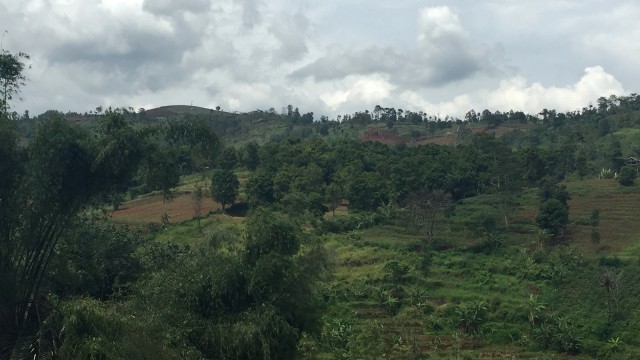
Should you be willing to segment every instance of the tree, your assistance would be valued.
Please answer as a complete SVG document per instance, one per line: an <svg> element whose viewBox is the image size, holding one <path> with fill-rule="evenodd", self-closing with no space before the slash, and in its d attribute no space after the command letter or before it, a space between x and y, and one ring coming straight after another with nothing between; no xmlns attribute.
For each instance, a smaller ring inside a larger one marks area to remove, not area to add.
<svg viewBox="0 0 640 360"><path fill-rule="evenodd" d="M98 152L96 156L96 172L108 187L105 192L107 198L117 199L118 194L126 192L129 181L138 169L140 163L145 155L145 147L147 147L147 134L140 131L136 131L126 120L122 114L115 112L108 112L99 119L97 134L97 146ZM60 117L63 115L55 115L55 117Z"/></svg>
<svg viewBox="0 0 640 360"><path fill-rule="evenodd" d="M202 187L198 184L197 184L194 189L194 190L191 195L192 204L194 209L194 214L198 224L199 227L200 225L201 211L203 206L204 194Z"/></svg>
<svg viewBox="0 0 640 360"><path fill-rule="evenodd" d="M329 208L332 212L335 217L335 211L340 204L342 200L343 196L343 186L339 183L334 181L327 186L325 192L326 201L328 202Z"/></svg>
<svg viewBox="0 0 640 360"><path fill-rule="evenodd" d="M414 222L422 221L426 224L427 228L426 232L428 243L432 244L434 237L435 226L437 222L438 218L445 208L451 204L451 194L447 193L442 190L429 191L425 190L421 190L411 194L405 199L404 203L407 207Z"/></svg>
<svg viewBox="0 0 640 360"><path fill-rule="evenodd" d="M254 142L249 142L245 147L243 157L243 162L245 166L246 166L248 170L255 171L260 162L258 151L258 145Z"/></svg>
<svg viewBox="0 0 640 360"><path fill-rule="evenodd" d="M349 210L374 211L376 208L389 200L389 186L387 181L377 172L365 172L357 171L351 178L347 184L345 194L349 202Z"/></svg>
<svg viewBox="0 0 640 360"><path fill-rule="evenodd" d="M56 250L65 256L54 258L51 265L52 269L48 276L50 288L61 297L72 296L88 296L101 300L106 300L119 293L125 293L131 283L138 278L142 271L140 260L134 254L145 239L141 232L133 231L125 226L102 222L91 222L75 221L68 232L61 240Z"/></svg>
<svg viewBox="0 0 640 360"><path fill-rule="evenodd" d="M230 170L215 169L212 176L211 194L214 199L221 204L223 211L227 204L232 204L235 200L238 194L239 186L239 182L237 176Z"/></svg>
<svg viewBox="0 0 640 360"><path fill-rule="evenodd" d="M222 152L219 159L218 164L221 169L228 170L233 170L238 163L238 155L236 149L233 147L226 147Z"/></svg>
<svg viewBox="0 0 640 360"><path fill-rule="evenodd" d="M621 271L616 274L612 269L606 269L600 278L600 285L604 287L607 299L607 311L609 319L611 320L619 314L621 297L620 290L620 286L623 272Z"/></svg>
<svg viewBox="0 0 640 360"><path fill-rule="evenodd" d="M0 113L7 115L9 107L8 101L13 99L13 97L19 93L21 86L25 85L26 77L23 73L25 66L24 60L28 60L30 58L28 54L21 52L13 54L1 48L0 53Z"/></svg>
<svg viewBox="0 0 640 360"><path fill-rule="evenodd" d="M274 186L271 173L264 171L258 170L248 180L246 184L246 192L249 202L252 207L257 207L261 205L271 204L275 201L274 190L273 186Z"/></svg>
<svg viewBox="0 0 640 360"><path fill-rule="evenodd" d="M163 134L165 141L178 151L189 154L194 161L195 165L200 167L205 166L212 166L218 155L220 150L220 139L209 124L198 118L188 118L182 121L172 121L165 125Z"/></svg>
<svg viewBox="0 0 640 360"><path fill-rule="evenodd" d="M113 179L127 180L119 174L113 174L112 169L130 169L128 157L113 159L113 153L99 146L102 139L96 139L83 130L72 126L65 119L57 118L41 124L23 155L15 148L4 148L4 144L16 138L10 132L0 130L2 151L9 161L6 166L3 156L2 167L9 172L0 174L0 181L9 188L0 190L1 214L0 220L0 279L0 332L0 351L16 352L20 346L33 344L32 336L36 334L46 313L42 305L47 303L46 296L39 291L58 242L69 229L89 201L111 188L119 186ZM0 129L6 128L2 124L7 118L0 114ZM12 159L16 156L23 161L16 164Z"/></svg>
<svg viewBox="0 0 640 360"><path fill-rule="evenodd" d="M172 198L171 188L175 187L179 183L180 177L180 172L178 166L178 157L174 148L162 148L157 145L153 145L148 150L147 157L144 162L144 182L150 191L162 190L166 201Z"/></svg>
<svg viewBox="0 0 640 360"><path fill-rule="evenodd" d="M619 174L618 175L618 180L619 184L626 187L629 186L633 186L635 182L635 180L637 176L637 170L633 168L628 166L623 166L625 167L622 167Z"/></svg>
<svg viewBox="0 0 640 360"><path fill-rule="evenodd" d="M568 222L568 207L557 199L553 198L545 201L541 204L539 212L536 218L536 222L541 229L549 231L550 235L557 236L561 235L563 230Z"/></svg>
<svg viewBox="0 0 640 360"><path fill-rule="evenodd" d="M326 254L321 248L306 241L301 230L285 217L269 211L257 211L248 219L244 236L244 247L240 252L217 251L209 245L204 245L189 252L188 260L177 266L167 266L145 285L156 298L151 301L164 304L160 310L166 313L152 318L167 321L156 325L165 328L173 328L177 343L188 343L202 354L188 358L229 359L297 359L298 343L304 333L317 332L320 325L320 307L317 285L327 268ZM145 304L150 300L140 298Z"/></svg>

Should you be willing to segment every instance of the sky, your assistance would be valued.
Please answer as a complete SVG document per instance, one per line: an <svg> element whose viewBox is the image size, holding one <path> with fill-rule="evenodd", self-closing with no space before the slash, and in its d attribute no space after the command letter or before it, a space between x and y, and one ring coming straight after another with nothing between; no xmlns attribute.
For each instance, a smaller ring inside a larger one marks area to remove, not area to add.
<svg viewBox="0 0 640 360"><path fill-rule="evenodd" d="M521 110L534 115L544 108L570 112L596 103L599 96L624 95L638 92L640 48L640 1L630 0L465 0L451 1L325 0L321 1L249 0L0 0L0 29L3 49L15 53L21 51L31 55L25 75L29 80L19 96L24 100L10 103L13 111L35 115L50 109L83 113L99 106L145 108L181 104L243 112L273 108L278 111L290 104L299 108L301 113L314 112L316 120L323 114L331 118L380 106L461 118L471 109L498 111Z"/></svg>

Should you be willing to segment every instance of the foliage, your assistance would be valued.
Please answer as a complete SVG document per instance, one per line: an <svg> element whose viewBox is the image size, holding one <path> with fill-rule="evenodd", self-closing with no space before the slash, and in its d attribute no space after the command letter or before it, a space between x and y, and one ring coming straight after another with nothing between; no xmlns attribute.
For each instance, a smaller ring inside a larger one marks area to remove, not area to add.
<svg viewBox="0 0 640 360"><path fill-rule="evenodd" d="M132 322L130 317L125 316L95 300L76 300L66 304L60 309L60 313L49 320L49 322L57 322L60 327L61 344L54 344L53 358L80 359L114 359L118 358L137 359L179 359L178 354L169 349L159 346L156 338L143 325L136 322Z"/></svg>
<svg viewBox="0 0 640 360"><path fill-rule="evenodd" d="M218 164L220 169L227 170L233 170L237 166L238 162L238 155L236 149L233 147L226 147L222 152L218 160Z"/></svg>
<svg viewBox="0 0 640 360"><path fill-rule="evenodd" d="M238 195L239 185L239 181L236 175L231 171L229 170L215 169L212 174L211 193L212 198L221 204L223 211L228 203L232 205Z"/></svg>
<svg viewBox="0 0 640 360"><path fill-rule="evenodd" d="M194 189L191 195L191 200L194 211L194 216L198 222L198 226L200 223L200 221L203 204L204 198L204 192L202 187L198 184L197 184Z"/></svg>
<svg viewBox="0 0 640 360"><path fill-rule="evenodd" d="M188 158L192 159L196 168L211 167L214 163L220 151L221 144L218 136L209 124L199 118L188 117L180 121L171 121L167 122L162 132L165 142L167 142L173 150L172 151L183 155L188 154Z"/></svg>
<svg viewBox="0 0 640 360"><path fill-rule="evenodd" d="M7 198L5 218L0 219L0 243L4 290L0 296L0 325L1 349L10 349L37 332L41 309L38 305L42 300L37 296L57 244L73 222L76 216L91 199L119 185L118 180L124 181L126 177L118 175L118 170L132 168L130 158L114 159L117 155L97 146L102 141L109 143L107 133L96 141L84 131L70 125L62 119L55 119L42 124L26 150L25 161L13 165L9 162L9 171L3 178L11 195ZM18 153L16 149L6 149L9 160ZM6 139L11 145L11 132L5 132Z"/></svg>
<svg viewBox="0 0 640 360"><path fill-rule="evenodd" d="M30 58L28 54L21 52L13 54L6 50L0 48L0 115L8 115L9 101L20 92L20 87L24 86L27 80L25 74L24 76L25 65L24 61Z"/></svg>
<svg viewBox="0 0 640 360"><path fill-rule="evenodd" d="M55 257L48 276L51 288L62 298L79 295L92 297L99 300L104 300L116 296L124 296L132 282L136 280L142 272L142 267L139 260L134 254L143 242L143 237L139 232L131 231L126 227L113 224L97 222L89 223L78 221L73 226L57 245L55 251L58 256Z"/></svg>
<svg viewBox="0 0 640 360"><path fill-rule="evenodd" d="M382 204L388 202L389 198L388 191L388 187L385 183L385 180L377 173L371 173L359 172L352 175L346 187L346 196L349 202L349 208L353 210L368 211L372 211Z"/></svg>
<svg viewBox="0 0 640 360"><path fill-rule="evenodd" d="M617 189L607 180L589 180L601 168L619 169L626 156L637 152L639 95L599 99L597 107L563 114L548 108L533 116L518 112L468 111L467 121L379 106L373 111L341 116L342 123L323 117L317 122L291 105L284 116L272 110L240 115L204 109L197 114L154 117L153 112L112 110L85 117L99 119L94 133L70 126L56 117L73 115L51 111L38 117L43 133L30 131L35 118L26 114L19 123L2 116L0 124L0 301L0 350L24 357L44 356L103 358L141 357L196 358L403 358L472 356L535 357L540 350L607 358L635 358L639 349L638 293L632 285L639 281L635 248L611 236L613 226L627 227L624 238L635 237L627 201L614 209L603 200L610 194L636 198L636 188ZM242 192L253 209L250 219L209 216L202 227L188 221L149 235L157 241L145 241L137 232L84 218L96 212L83 210L89 201L100 204L128 191L170 190L178 185L190 192L193 183L180 186L180 176L215 165L239 171L231 190L234 199ZM352 138L388 126L399 139L411 137L417 142L452 140L456 146L399 143L392 146ZM538 246L553 236L567 238L575 248ZM226 148L220 155L220 141L213 129L225 136ZM602 234L607 244L589 244L588 229L596 243ZM333 277L323 277L330 264L338 269ZM599 212L588 213L597 206L607 215L601 219ZM576 199L569 214L569 192ZM339 205L350 206L346 214Z"/></svg>
<svg viewBox="0 0 640 360"><path fill-rule="evenodd" d="M263 171L258 171L253 174L246 184L246 192L249 202L253 207L257 207L261 205L267 205L273 203L275 199L274 196L272 176L268 173Z"/></svg>
<svg viewBox="0 0 640 360"><path fill-rule="evenodd" d="M162 322L157 326L172 329L168 331L179 335L177 341L206 358L274 359L295 357L299 340L305 332L314 333L319 331L319 310L316 293L317 284L326 269L325 253L321 248L310 244L301 249L303 243L301 231L285 218L259 210L249 221L246 228L244 248L237 252L230 246L239 239L217 240L169 257L161 256L168 259L140 288L140 295L132 299L143 311L156 312L158 308L148 308L149 304L165 304L160 317L153 317Z"/></svg>
<svg viewBox="0 0 640 360"><path fill-rule="evenodd" d="M554 236L560 235L568 222L568 209L561 202L556 199L551 199L542 203L540 210L536 218L536 222L540 228L548 231Z"/></svg>
<svg viewBox="0 0 640 360"><path fill-rule="evenodd" d="M455 311L455 324L458 329L464 333L469 334L480 334L483 330L483 325L486 320L486 315L487 309L485 303L477 303L475 304L466 305L458 307Z"/></svg>
<svg viewBox="0 0 640 360"><path fill-rule="evenodd" d="M631 167L625 166L621 168L620 173L619 173L617 178L620 185L625 186L632 186L635 184L635 180L637 176L637 169Z"/></svg>

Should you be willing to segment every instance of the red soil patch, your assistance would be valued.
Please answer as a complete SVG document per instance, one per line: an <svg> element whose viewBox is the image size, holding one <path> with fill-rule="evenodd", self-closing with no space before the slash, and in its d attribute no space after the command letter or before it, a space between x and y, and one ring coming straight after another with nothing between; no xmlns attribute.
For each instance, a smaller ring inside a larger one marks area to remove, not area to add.
<svg viewBox="0 0 640 360"><path fill-rule="evenodd" d="M126 204L120 210L110 213L113 221L129 223L160 223L162 214L166 212L171 223L175 223L192 219L195 214L192 201L191 194L180 194L170 201L164 202L161 195L156 195L136 200ZM204 198L201 213L202 217L210 211L220 209L220 205L209 198Z"/></svg>

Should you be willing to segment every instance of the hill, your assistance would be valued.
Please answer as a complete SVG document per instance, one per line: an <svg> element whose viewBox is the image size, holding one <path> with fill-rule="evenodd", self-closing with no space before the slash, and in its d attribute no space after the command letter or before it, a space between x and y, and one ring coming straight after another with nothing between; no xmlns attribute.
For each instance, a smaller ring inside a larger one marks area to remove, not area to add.
<svg viewBox="0 0 640 360"><path fill-rule="evenodd" d="M80 353L102 358L121 357L124 352L143 358L149 353L170 358L414 358L632 359L640 357L640 293L634 285L640 278L640 230L635 221L640 195L637 162L626 160L639 152L640 97L602 99L597 108L562 114L548 109L534 116L516 112L468 114L466 120L438 118L387 108L319 121L290 107L286 116L269 110L235 114L209 109L173 106L143 111L108 110L105 115L48 114L52 117L67 116L74 126L59 118L37 129L37 135L19 147L9 131L5 131L7 168L15 174L6 181L20 197L4 214L23 226L9 233L31 239L26 215L51 214L51 222L56 224L56 210L75 209L53 233L43 226L44 241L53 258L42 287L48 292L33 292L42 306L24 311L47 319L47 338L39 338L40 320L27 323L33 337L13 344L49 344L62 354ZM230 187L230 208L224 210L209 197L208 185L220 185L223 178ZM21 183L40 179L47 192ZM22 244L9 237L2 241L20 251ZM60 299L61 307L49 307L50 299ZM46 241L50 235L60 236L58 244ZM29 256L21 263L45 257ZM36 241L33 252L43 248Z"/></svg>

